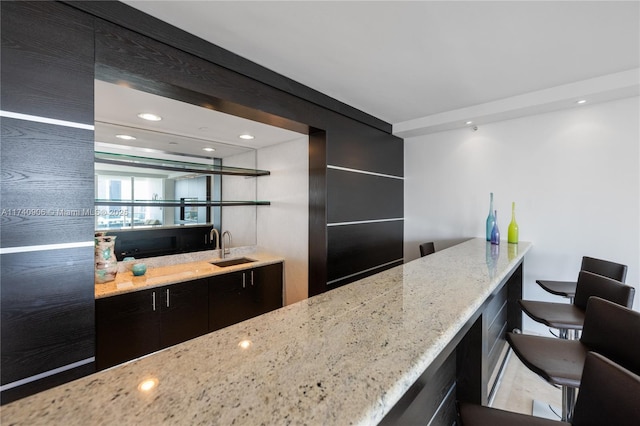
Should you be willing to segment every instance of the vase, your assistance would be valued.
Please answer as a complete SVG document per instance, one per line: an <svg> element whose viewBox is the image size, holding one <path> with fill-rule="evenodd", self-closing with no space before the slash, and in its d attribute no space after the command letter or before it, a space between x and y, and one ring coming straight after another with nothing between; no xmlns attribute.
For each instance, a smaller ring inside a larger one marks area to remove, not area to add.
<svg viewBox="0 0 640 426"><path fill-rule="evenodd" d="M515 202L512 202L512 218L508 228L508 243L513 244L517 244L519 240L519 229L515 216Z"/></svg>
<svg viewBox="0 0 640 426"><path fill-rule="evenodd" d="M495 222L495 218L493 204L493 192L491 192L490 195L490 200L489 213L486 220L486 241L491 241L491 236L492 232Z"/></svg>
<svg viewBox="0 0 640 426"><path fill-rule="evenodd" d="M116 236L107 236L102 233L97 233L95 237L95 283L103 283L115 280L118 267L117 260L115 254L115 242Z"/></svg>
<svg viewBox="0 0 640 426"><path fill-rule="evenodd" d="M494 211L494 218L495 218L491 234L490 240L492 245L499 245L500 243L500 232L498 227L497 216L497 211L498 210Z"/></svg>

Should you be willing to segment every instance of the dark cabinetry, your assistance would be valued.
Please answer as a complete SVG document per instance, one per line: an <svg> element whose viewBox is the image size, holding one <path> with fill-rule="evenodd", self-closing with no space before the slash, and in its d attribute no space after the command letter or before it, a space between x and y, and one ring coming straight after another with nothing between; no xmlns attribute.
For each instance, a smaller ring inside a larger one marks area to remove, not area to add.
<svg viewBox="0 0 640 426"><path fill-rule="evenodd" d="M207 287L208 279L202 279L148 290L143 290L96 300L96 328L97 340L96 349L97 355L96 364L98 369L103 369L184 341L206 333L208 329L208 312Z"/></svg>
<svg viewBox="0 0 640 426"><path fill-rule="evenodd" d="M283 263L265 266L212 277L209 286L209 328L211 332L279 308L283 306L282 283Z"/></svg>

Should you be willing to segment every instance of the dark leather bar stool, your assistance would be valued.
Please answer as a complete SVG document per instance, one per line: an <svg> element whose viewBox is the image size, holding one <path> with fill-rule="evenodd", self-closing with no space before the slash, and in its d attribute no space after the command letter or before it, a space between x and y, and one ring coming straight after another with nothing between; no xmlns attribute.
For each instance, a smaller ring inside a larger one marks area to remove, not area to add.
<svg viewBox="0 0 640 426"><path fill-rule="evenodd" d="M561 422L506 411L477 405L463 403L458 407L461 426L559 426L563 425L584 426L602 426L606 425L627 426L637 426L640 418L640 376L634 373L597 353L591 352L586 355L582 377L582 384L575 408L575 414L571 423Z"/></svg>
<svg viewBox="0 0 640 426"><path fill-rule="evenodd" d="M624 283L626 278L627 266L622 264L586 256L583 256L580 270L590 272L610 278ZM562 281L540 280L536 280L536 283L540 285L543 289L553 294L569 298L572 304L577 284L575 281Z"/></svg>
<svg viewBox="0 0 640 426"><path fill-rule="evenodd" d="M630 308L633 303L635 289L616 280L586 271L580 271L578 278L575 297L572 304L539 301L517 300L524 312L535 321L560 330L559 337L565 339L569 337L569 330L573 334L572 338L576 338L575 333L583 328L584 314L589 297L596 296Z"/></svg>
<svg viewBox="0 0 640 426"><path fill-rule="evenodd" d="M433 242L427 242L419 245L420 252L420 256L423 257L427 255L432 254L435 252L435 247Z"/></svg>
<svg viewBox="0 0 640 426"><path fill-rule="evenodd" d="M507 333L506 339L517 356L528 368L552 384L561 386L563 391L562 412L562 420L570 419L575 399L575 389L581 386L581 378L585 357L590 350L603 355L635 373L640 375L640 313L598 297L591 297L588 302L582 336L577 340L567 340L531 335Z"/></svg>

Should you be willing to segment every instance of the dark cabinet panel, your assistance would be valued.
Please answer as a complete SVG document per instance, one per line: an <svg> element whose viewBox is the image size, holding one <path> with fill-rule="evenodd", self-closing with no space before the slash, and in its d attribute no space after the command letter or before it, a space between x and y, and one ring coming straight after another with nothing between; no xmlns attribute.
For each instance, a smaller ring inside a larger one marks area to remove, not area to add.
<svg viewBox="0 0 640 426"><path fill-rule="evenodd" d="M96 365L99 370L130 360L207 333L208 329L208 319L207 278L178 284L103 298L96 300Z"/></svg>
<svg viewBox="0 0 640 426"><path fill-rule="evenodd" d="M3 1L1 16L2 47L0 52L2 66L0 71L2 83L0 102L3 110L93 125L94 119L93 83L94 79L94 47L93 18L56 2L48 1L15 2Z"/></svg>
<svg viewBox="0 0 640 426"><path fill-rule="evenodd" d="M279 263L251 269L211 277L209 295L209 325L210 331L214 331L282 307L283 303L282 285L283 281L283 263Z"/></svg>
<svg viewBox="0 0 640 426"><path fill-rule="evenodd" d="M330 143L327 147L327 164L342 167L402 177L404 173L404 148L402 139L362 124L341 117L332 122L331 131L328 132Z"/></svg>
<svg viewBox="0 0 640 426"><path fill-rule="evenodd" d="M100 370L155 351L159 349L160 333L160 315L155 315L160 303L157 290L144 290L117 296L96 299L96 368Z"/></svg>
<svg viewBox="0 0 640 426"><path fill-rule="evenodd" d="M402 218L404 213L403 196L403 180L366 174L345 171L333 169L327 169L327 186L332 190L327 193L328 223L334 223L381 219Z"/></svg>
<svg viewBox="0 0 640 426"><path fill-rule="evenodd" d="M93 203L94 199L93 131L13 119L2 117L1 124L0 160L2 171L0 205L2 209L2 247L24 246L86 241L92 241L94 229Z"/></svg>
<svg viewBox="0 0 640 426"><path fill-rule="evenodd" d="M208 278L185 283L175 284L162 289L161 325L160 348L171 346L202 335L208 333Z"/></svg>
<svg viewBox="0 0 640 426"><path fill-rule="evenodd" d="M0 284L1 306L1 339L2 355L1 376L3 385L94 357L94 303L93 272L94 253L92 247L40 251L2 255L2 280Z"/></svg>
<svg viewBox="0 0 640 426"><path fill-rule="evenodd" d="M396 261L401 263L403 255L403 220L385 222L365 223L349 225L333 226L328 227L328 277L329 283ZM358 275L354 279L361 278L365 275Z"/></svg>

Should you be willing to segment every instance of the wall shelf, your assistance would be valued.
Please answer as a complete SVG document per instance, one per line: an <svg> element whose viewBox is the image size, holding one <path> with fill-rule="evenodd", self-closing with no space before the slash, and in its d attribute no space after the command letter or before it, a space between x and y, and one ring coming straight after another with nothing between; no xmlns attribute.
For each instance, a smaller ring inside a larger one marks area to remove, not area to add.
<svg viewBox="0 0 640 426"><path fill-rule="evenodd" d="M202 164L190 162L183 162L120 154L100 152L95 151L95 162L99 163L142 168L194 173L205 175L228 175L256 177L261 176L270 175L269 171L263 170L213 165Z"/></svg>

